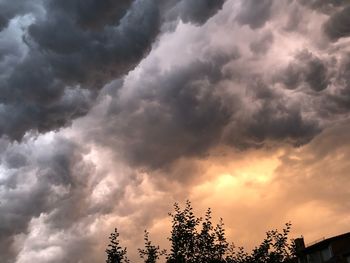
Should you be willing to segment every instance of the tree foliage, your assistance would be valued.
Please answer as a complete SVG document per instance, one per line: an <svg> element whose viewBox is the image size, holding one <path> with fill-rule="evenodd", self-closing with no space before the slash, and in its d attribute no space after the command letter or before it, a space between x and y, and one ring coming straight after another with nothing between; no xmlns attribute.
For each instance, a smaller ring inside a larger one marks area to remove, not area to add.
<svg viewBox="0 0 350 263"><path fill-rule="evenodd" d="M160 247L158 246L153 245L151 241L149 239L149 232L146 230L145 229L144 236L145 247L144 249L140 249L140 247L138 250L140 258L144 260L144 263L156 263L160 256L166 253L166 251L164 250L160 250Z"/></svg>
<svg viewBox="0 0 350 263"><path fill-rule="evenodd" d="M233 244L229 244L226 238L223 220L219 220L218 224L213 225L212 220L212 213L210 209L207 210L204 218L199 218L195 216L191 203L188 200L183 210L178 203L174 203L174 212L170 213L172 227L169 239L170 243L170 250L167 254L165 250L160 250L159 246L153 245L149 239L149 232L145 230L144 237L145 247L142 249L138 249L139 254L145 263L156 263L162 255L166 255L166 263L289 263L296 262L294 241L288 238L292 224L287 223L281 233L277 230L266 231L266 236L259 246L255 247L251 252L247 252L243 247L236 248ZM126 255L126 248L121 248L118 239L119 235L116 229L110 238L111 242L107 251L107 263L111 263L128 262Z"/></svg>
<svg viewBox="0 0 350 263"><path fill-rule="evenodd" d="M129 263L129 261L126 256L127 252L127 249L120 246L119 235L117 228L115 228L114 232L109 235L110 242L106 250L107 256L107 258L106 263Z"/></svg>
<svg viewBox="0 0 350 263"><path fill-rule="evenodd" d="M197 227L200 223L200 219L195 217L191 203L187 200L186 205L183 211L176 202L174 205L175 212L169 214L172 218L172 226L171 235L169 239L171 243L171 249L170 253L167 258L167 262L172 263L195 263L196 248L197 238Z"/></svg>
<svg viewBox="0 0 350 263"><path fill-rule="evenodd" d="M281 233L277 230L273 230L266 232L266 237L259 246L254 248L250 254L245 251L242 247L238 248L237 250L231 249L230 254L225 261L228 263L280 263L280 262L284 263L295 262L295 246L293 240L289 240L288 237L291 228L291 224L287 223Z"/></svg>

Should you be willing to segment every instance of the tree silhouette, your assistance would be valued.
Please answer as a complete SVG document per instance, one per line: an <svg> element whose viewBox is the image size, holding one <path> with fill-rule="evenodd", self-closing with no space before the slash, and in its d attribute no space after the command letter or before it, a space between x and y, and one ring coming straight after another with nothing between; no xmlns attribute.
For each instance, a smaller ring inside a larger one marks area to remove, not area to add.
<svg viewBox="0 0 350 263"><path fill-rule="evenodd" d="M289 263L296 262L295 244L288 237L292 225L288 222L282 232L275 230L267 231L265 239L249 253L242 247L236 248L233 244L229 245L226 238L223 220L221 218L218 224L214 227L212 221L212 213L210 209L207 210L204 219L198 218L194 215L192 206L190 201L187 201L184 209L181 209L178 203L174 203L174 212L169 214L171 218L172 226L170 237L167 238L171 243L169 254L166 255L166 263ZM107 263L124 263L129 262L126 256L126 248L120 247L118 238L119 234L115 228L115 232L110 235L110 243L106 251L107 255ZM165 250L160 250L159 246L153 245L149 239L149 232L145 230L144 237L145 247L142 249L138 249L139 254L145 263L156 263L160 256L166 254Z"/></svg>
<svg viewBox="0 0 350 263"><path fill-rule="evenodd" d="M215 233L215 245L213 262L225 262L224 258L227 253L229 245L226 239L223 220L221 217L220 220L216 227L214 231Z"/></svg>
<svg viewBox="0 0 350 263"><path fill-rule="evenodd" d="M107 249L106 248L107 258L106 263L128 263L129 261L126 256L127 250L126 248L122 248L119 243L119 234L117 230L117 228L115 228L114 232L109 235L110 242Z"/></svg>
<svg viewBox="0 0 350 263"><path fill-rule="evenodd" d="M171 235L168 239L170 240L171 244L171 248L170 253L167 257L167 263L196 263L195 251L196 252L197 233L196 228L200 222L200 219L196 218L193 211L190 201L186 201L186 205L183 212L177 203L174 204L174 208L175 212L169 214L172 218L172 226Z"/></svg>
<svg viewBox="0 0 350 263"><path fill-rule="evenodd" d="M216 238L215 234L213 230L213 226L211 220L212 218L210 209L208 209L205 215L204 221L202 223L202 228L198 236L197 235L196 252L196 258L197 262L204 262L202 263L210 262L215 256L216 251L215 242L215 238Z"/></svg>
<svg viewBox="0 0 350 263"><path fill-rule="evenodd" d="M151 241L149 239L149 232L146 230L145 229L144 236L145 248L143 249L138 249L139 254L142 259L144 259L144 262L147 263L156 263L160 256L165 254L167 252L164 250L160 250L160 248L161 247L152 245Z"/></svg>
<svg viewBox="0 0 350 263"><path fill-rule="evenodd" d="M240 247L239 250L231 249L230 254L226 259L226 263L283 263L296 262L295 244L294 244L293 240L288 241L288 235L290 231L291 227L291 223L287 223L281 233L277 230L273 230L266 232L266 237L259 246L254 248L251 254L245 252L244 248Z"/></svg>

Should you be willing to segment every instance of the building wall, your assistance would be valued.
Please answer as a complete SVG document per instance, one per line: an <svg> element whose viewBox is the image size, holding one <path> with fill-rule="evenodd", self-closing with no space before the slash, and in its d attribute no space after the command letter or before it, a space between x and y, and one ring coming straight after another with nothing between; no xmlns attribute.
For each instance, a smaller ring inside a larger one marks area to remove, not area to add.
<svg viewBox="0 0 350 263"><path fill-rule="evenodd" d="M318 247L317 246L311 250L307 251L307 248L299 257L299 263L320 263L329 262L346 263L350 263L350 257L348 257L350 250L350 236L339 240L334 240L327 244L323 244Z"/></svg>
<svg viewBox="0 0 350 263"><path fill-rule="evenodd" d="M350 262L347 261L347 256L344 256L344 254L346 254L350 253L350 236L339 240L334 240L336 241L332 242L332 250L334 255L336 255L339 262L350 263Z"/></svg>

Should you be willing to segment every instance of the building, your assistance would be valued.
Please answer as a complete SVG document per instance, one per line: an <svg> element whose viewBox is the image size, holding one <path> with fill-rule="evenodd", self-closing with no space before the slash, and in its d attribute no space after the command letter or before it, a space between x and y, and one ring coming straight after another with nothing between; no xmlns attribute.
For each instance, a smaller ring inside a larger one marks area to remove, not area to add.
<svg viewBox="0 0 350 263"><path fill-rule="evenodd" d="M299 263L331 263L335 262L340 263L350 263L350 232L322 240L305 247L304 238L299 238L295 239L296 251Z"/></svg>

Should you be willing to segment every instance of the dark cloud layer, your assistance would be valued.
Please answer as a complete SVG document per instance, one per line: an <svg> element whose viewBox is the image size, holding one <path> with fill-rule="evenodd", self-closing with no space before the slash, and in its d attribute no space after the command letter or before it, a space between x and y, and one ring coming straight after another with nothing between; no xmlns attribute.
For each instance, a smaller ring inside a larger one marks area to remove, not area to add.
<svg viewBox="0 0 350 263"><path fill-rule="evenodd" d="M149 213L149 209L158 199L179 194L172 188L178 184L183 196L194 185L190 177L198 172L191 162L205 159L222 146L244 154L246 150L313 145L311 152L319 151L316 144L320 133L336 122L348 119L350 106L350 56L338 40L349 36L346 1L294 1L252 0L238 1L171 0L163 1L141 0L110 1L90 0L63 0L33 1L20 5L21 1L3 1L0 5L0 202L0 254L5 263L26 263L29 254L39 263L80 262L98 262L103 251L96 237L105 234L115 221L121 222L127 217L129 223L127 231L133 243L135 232L150 224L167 206L159 203L154 213ZM58 258L50 258L47 249L58 249L51 253ZM312 162L324 158L319 153ZM327 21L324 25L309 19ZM332 41L324 40L325 33ZM318 175L314 174L311 180L316 180ZM38 230L42 236L34 236ZM319 39L325 42L318 46ZM285 21L286 9L289 15ZM71 124L71 128L61 129Z"/></svg>
<svg viewBox="0 0 350 263"><path fill-rule="evenodd" d="M350 36L350 5L333 14L326 23L324 27L325 31L325 32L330 39L335 41L341 38Z"/></svg>
<svg viewBox="0 0 350 263"><path fill-rule="evenodd" d="M327 88L330 83L330 79L331 75L328 71L329 66L326 62L315 56L307 50L304 50L296 55L295 60L288 65L286 69L281 72L277 78L279 80L284 84L286 88L290 89L294 89L299 88L306 85L309 88L315 91L321 91Z"/></svg>
<svg viewBox="0 0 350 263"><path fill-rule="evenodd" d="M179 11L181 19L185 22L192 22L192 21L199 24L203 24L208 18L208 17L212 17L218 10L222 8L223 5L225 0L219 0L215 1L207 0L189 0L185 1L181 1L176 7Z"/></svg>
<svg viewBox="0 0 350 263"><path fill-rule="evenodd" d="M239 23L243 25L248 25L253 29L259 28L263 26L270 17L271 13L271 7L274 1L270 0L248 0L242 2L242 9L238 16L237 17Z"/></svg>
<svg viewBox="0 0 350 263"><path fill-rule="evenodd" d="M37 11L40 7L40 3L41 1L30 0L24 1L18 0L14 0L12 1L1 1L0 4L0 30L2 30L7 27L10 20L16 16L21 15L23 15Z"/></svg>
<svg viewBox="0 0 350 263"><path fill-rule="evenodd" d="M29 26L26 40L29 46L29 51L25 59L17 65L11 73L1 79L2 87L1 101L4 105L4 109L1 113L1 119L9 119L13 112L21 119L13 118L13 122L10 126L4 121L0 133L14 139L20 139L27 130L47 131L58 128L67 124L73 119L86 113L94 95L86 90L87 96L80 96L85 93L80 89L98 90L113 77L123 75L136 66L148 51L159 30L158 14L157 7L150 2L144 1L135 2L128 13L121 22L120 20L128 7L127 2L111 6L103 6L94 1L84 5L84 9L79 7L83 4L78 1L61 2L57 1L48 1L45 6L46 12L45 17L39 19ZM92 20L97 11L104 12L108 14L99 13L95 25ZM109 11L114 19L114 24L110 25ZM102 28L94 29L101 24L105 23ZM105 17L109 21L103 21L100 17Z"/></svg>
<svg viewBox="0 0 350 263"><path fill-rule="evenodd" d="M87 114L103 86L109 82L122 77L135 68L150 51L153 44L162 30L162 24L180 19L187 23L203 24L221 8L224 1L162 1L162 5L154 1L143 0L133 1L60 1L50 0L42 3L38 1L29 1L22 5L19 1L1 2L0 24L1 34L5 35L0 40L0 65L4 70L0 75L0 104L1 167L0 182L0 249L1 259L4 263L23 262L22 254L26 255L26 247L17 247L16 242L24 236L30 239L30 232L38 220L43 220L48 235L55 235L62 232L66 235L83 235L72 238L72 242L61 243L65 248L64 256L48 260L45 250L50 244L39 244L35 249L43 253L41 257L31 259L37 262L72 262L94 260L91 254L82 255L88 250L92 251L97 242L79 232L81 228L85 231L89 224L101 215L110 213L122 198L125 190L124 184L128 186L133 179L129 176L125 182L120 181L109 197L113 200L108 206L89 202L91 193L98 187L100 179L94 181L94 176L98 176L93 164L84 159L89 149L56 134L52 140L49 135L27 134L23 140L25 133L31 131L45 133L68 125L76 118ZM194 88L191 95L179 95L184 106L195 94L198 88ZM6 34L15 36L6 42ZM203 129L209 121L202 120ZM87 220L86 224L81 222L82 218ZM202 115L206 119L206 113L197 113ZM172 9L172 17L167 16ZM126 214L129 208L124 208Z"/></svg>
<svg viewBox="0 0 350 263"><path fill-rule="evenodd" d="M343 6L347 4L348 3L347 0L298 0L299 3L315 10L317 10L328 14L334 12L338 8Z"/></svg>
<svg viewBox="0 0 350 263"><path fill-rule="evenodd" d="M158 76L155 68L153 75L148 82L131 101L123 103L116 100L106 117L107 129L102 131L110 133L100 138L112 138L116 136L120 138L126 148L127 157L132 163L150 166L155 168L160 167L184 155L200 155L214 143L220 139L220 134L223 128L228 122L232 110L225 105L216 89L217 82L222 78L221 66L198 61L185 67L177 68ZM122 109L118 109L120 104L125 105Z"/></svg>
<svg viewBox="0 0 350 263"><path fill-rule="evenodd" d="M0 181L0 185L3 189L0 193L1 198L0 209L0 251L3 262L13 262L12 250L10 245L16 235L22 233L26 233L28 225L32 218L38 217L41 213L49 213L56 209L60 210L67 215L59 220L62 225L64 217L67 221L78 211L74 208L68 208L80 203L70 199L71 202L64 201L66 197L75 191L83 191L84 188L79 185L78 181L83 182L83 178L74 178L74 167L81 166L82 159L81 155L84 151L77 146L67 140L59 138L47 146L42 145L40 152L29 143L26 145L8 145L2 153L2 162L8 169L6 174L2 174ZM61 196L60 193L52 191L56 187L61 187L68 190L70 194ZM82 169L80 176L84 174Z"/></svg>
<svg viewBox="0 0 350 263"><path fill-rule="evenodd" d="M250 47L250 49L254 54L261 55L265 54L269 49L273 42L274 38L273 39L273 35L271 32L267 32L258 39L257 40L252 42L249 47Z"/></svg>
<svg viewBox="0 0 350 263"><path fill-rule="evenodd" d="M153 65L142 73L133 85L134 91L128 98L116 97L112 100L106 113L99 117L99 128L88 133L89 138L101 144L121 148L127 161L133 166L151 169L167 168L177 160L186 157L205 157L213 147L223 144L228 144L237 149L243 150L251 147L258 148L268 146L270 142L276 141L289 143L296 146L305 144L313 138L321 129L319 121L306 118L302 115L301 103L286 103L289 99L280 91L274 90L272 84L267 82L262 76L247 76L247 80L241 76L239 87L235 82L237 80L235 75L226 74L224 69L228 62L238 64L242 63L238 50L230 55L226 53L213 55L206 54L206 60L198 59L187 65L174 67L169 70L162 72L158 65ZM241 89L246 88L247 93L230 93L230 89ZM311 82L315 70L310 70L307 80ZM254 104L250 105L244 102L248 97ZM312 59L312 55L306 52L307 59ZM124 89L132 88L125 83Z"/></svg>
<svg viewBox="0 0 350 263"><path fill-rule="evenodd" d="M0 115L1 124L0 135L5 135L13 139L21 139L25 132L32 130L42 132L53 130L67 125L75 118L86 114L91 106L97 91L110 81L124 75L137 66L140 61L150 50L152 45L161 29L161 21L163 17L156 2L144 0L133 1L129 0L123 1L59 1L51 0L44 3L45 14L38 15L33 23L29 25L23 37L29 50L25 58L16 65L12 71L0 78L1 88L0 101L3 105ZM179 10L177 14L187 22L203 23L222 7L223 0L206 2L181 2L177 4ZM21 6L16 2L7 4L3 3L4 20L3 27L7 25L10 18L32 11L29 7ZM10 124L4 121L11 118ZM33 3L28 1L28 6Z"/></svg>

